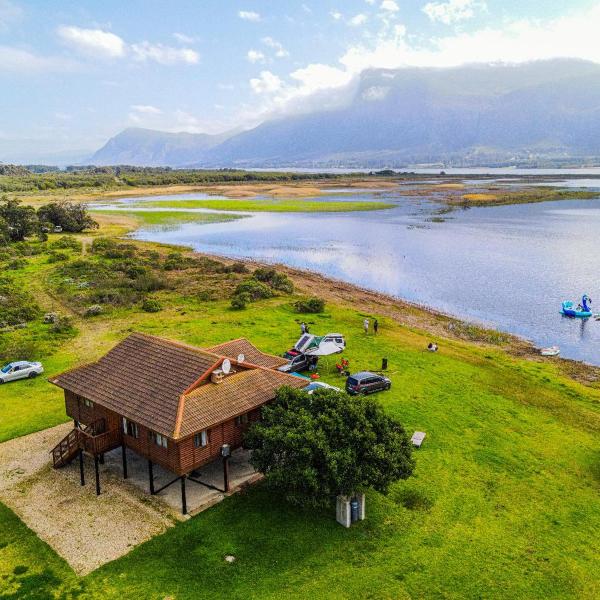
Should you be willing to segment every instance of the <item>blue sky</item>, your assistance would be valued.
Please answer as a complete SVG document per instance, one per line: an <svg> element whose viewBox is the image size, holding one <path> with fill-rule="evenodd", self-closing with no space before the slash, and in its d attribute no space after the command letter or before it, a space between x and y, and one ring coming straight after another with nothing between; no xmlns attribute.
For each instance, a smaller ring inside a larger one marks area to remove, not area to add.
<svg viewBox="0 0 600 600"><path fill-rule="evenodd" d="M0 161L42 160L61 154L76 157L98 148L111 136L126 127L139 126L173 131L212 132L253 125L264 119L322 107L335 100L364 67L450 66L467 62L520 61L568 55L600 62L600 0L529 0L331 0L279 1L158 0L49 1L0 0Z"/></svg>

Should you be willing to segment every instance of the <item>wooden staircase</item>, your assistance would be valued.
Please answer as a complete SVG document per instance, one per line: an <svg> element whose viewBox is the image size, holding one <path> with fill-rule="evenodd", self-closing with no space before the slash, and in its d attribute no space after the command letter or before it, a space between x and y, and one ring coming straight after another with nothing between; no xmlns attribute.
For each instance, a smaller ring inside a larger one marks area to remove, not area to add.
<svg viewBox="0 0 600 600"><path fill-rule="evenodd" d="M51 452L54 468L60 468L70 463L78 454L80 450L88 453L94 455L102 454L121 445L122 440L121 431L118 429L106 431L106 423L104 419L100 419L91 423L82 429L75 428L53 448Z"/></svg>

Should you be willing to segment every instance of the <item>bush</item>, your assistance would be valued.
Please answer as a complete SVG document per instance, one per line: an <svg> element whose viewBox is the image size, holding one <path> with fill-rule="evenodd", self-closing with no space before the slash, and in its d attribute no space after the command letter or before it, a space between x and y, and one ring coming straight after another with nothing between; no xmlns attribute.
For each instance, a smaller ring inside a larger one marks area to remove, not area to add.
<svg viewBox="0 0 600 600"><path fill-rule="evenodd" d="M158 301L154 299L146 298L142 304L142 308L145 312L154 313L158 312L162 310L162 305Z"/></svg>
<svg viewBox="0 0 600 600"><path fill-rule="evenodd" d="M270 268L257 268L253 274L254 278L261 282L270 283L277 273L274 269Z"/></svg>
<svg viewBox="0 0 600 600"><path fill-rule="evenodd" d="M136 250L134 245L125 243L120 243L108 238L97 238L92 243L91 251L95 254L98 254L107 258L119 259L132 258L135 254Z"/></svg>
<svg viewBox="0 0 600 600"><path fill-rule="evenodd" d="M52 249L71 249L75 251L81 252L82 248L82 244L78 240L73 237L69 236L61 236L60 238L56 239L49 243L49 247Z"/></svg>
<svg viewBox="0 0 600 600"><path fill-rule="evenodd" d="M69 259L69 255L64 252L50 252L48 256L47 261L49 263L53 263L66 261Z"/></svg>
<svg viewBox="0 0 600 600"><path fill-rule="evenodd" d="M249 294L245 293L241 293L233 296L231 300L231 307L236 310L241 310L245 309L247 305L251 300Z"/></svg>
<svg viewBox="0 0 600 600"><path fill-rule="evenodd" d="M6 363L11 361L22 360L34 360L40 356L40 349L36 341L28 337L19 337L13 337L0 339L0 362Z"/></svg>
<svg viewBox="0 0 600 600"><path fill-rule="evenodd" d="M280 273L276 273L271 282L271 286L275 289L284 293L289 294L293 293L294 287L292 281L284 274Z"/></svg>
<svg viewBox="0 0 600 600"><path fill-rule="evenodd" d="M234 296L245 294L249 297L249 301L256 301L256 300L269 298L273 296L271 289L268 286L253 278L249 278L238 284L234 292Z"/></svg>
<svg viewBox="0 0 600 600"><path fill-rule="evenodd" d="M307 299L298 301L294 304L295 308L298 313L322 313L325 308L325 300L318 298L314 297Z"/></svg>
<svg viewBox="0 0 600 600"><path fill-rule="evenodd" d="M99 315L103 313L104 311L101 305L96 304L90 306L85 310L84 315L84 316L89 317L91 317Z"/></svg>
<svg viewBox="0 0 600 600"><path fill-rule="evenodd" d="M64 315L59 315L50 326L50 331L54 334L70 334L75 333L75 329L71 317Z"/></svg>
<svg viewBox="0 0 600 600"><path fill-rule="evenodd" d="M19 270L25 268L28 264L26 260L22 258L16 258L12 260L7 264L6 268L10 270Z"/></svg>
<svg viewBox="0 0 600 600"><path fill-rule="evenodd" d="M52 202L39 208L37 212L38 219L42 223L48 223L54 226L60 226L62 230L67 232L78 233L87 229L97 229L99 224L90 217L87 209L83 204L64 201L60 202Z"/></svg>

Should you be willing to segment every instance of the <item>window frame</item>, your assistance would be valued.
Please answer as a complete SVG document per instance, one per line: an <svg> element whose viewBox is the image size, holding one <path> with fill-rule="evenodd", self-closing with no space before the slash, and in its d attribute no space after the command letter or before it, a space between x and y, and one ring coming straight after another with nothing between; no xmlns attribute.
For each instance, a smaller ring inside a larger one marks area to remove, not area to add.
<svg viewBox="0 0 600 600"><path fill-rule="evenodd" d="M137 423L125 417L122 417L123 431L124 434L135 439L139 439L139 431Z"/></svg>
<svg viewBox="0 0 600 600"><path fill-rule="evenodd" d="M207 447L209 443L209 439L208 430L205 429L201 431L194 434L193 438L194 448L201 449Z"/></svg>

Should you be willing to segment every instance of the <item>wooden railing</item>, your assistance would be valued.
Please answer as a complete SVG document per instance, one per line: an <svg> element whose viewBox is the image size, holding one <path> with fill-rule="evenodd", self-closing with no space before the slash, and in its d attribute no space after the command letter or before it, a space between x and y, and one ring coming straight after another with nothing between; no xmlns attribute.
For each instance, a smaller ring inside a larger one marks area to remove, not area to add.
<svg viewBox="0 0 600 600"><path fill-rule="evenodd" d="M53 465L56 467L62 466L71 460L79 450L79 430L73 429L52 451Z"/></svg>
<svg viewBox="0 0 600 600"><path fill-rule="evenodd" d="M85 451L91 454L101 454L113 449L121 444L122 438L122 434L120 429L114 429L95 435L85 431L80 431L79 441L80 447Z"/></svg>

